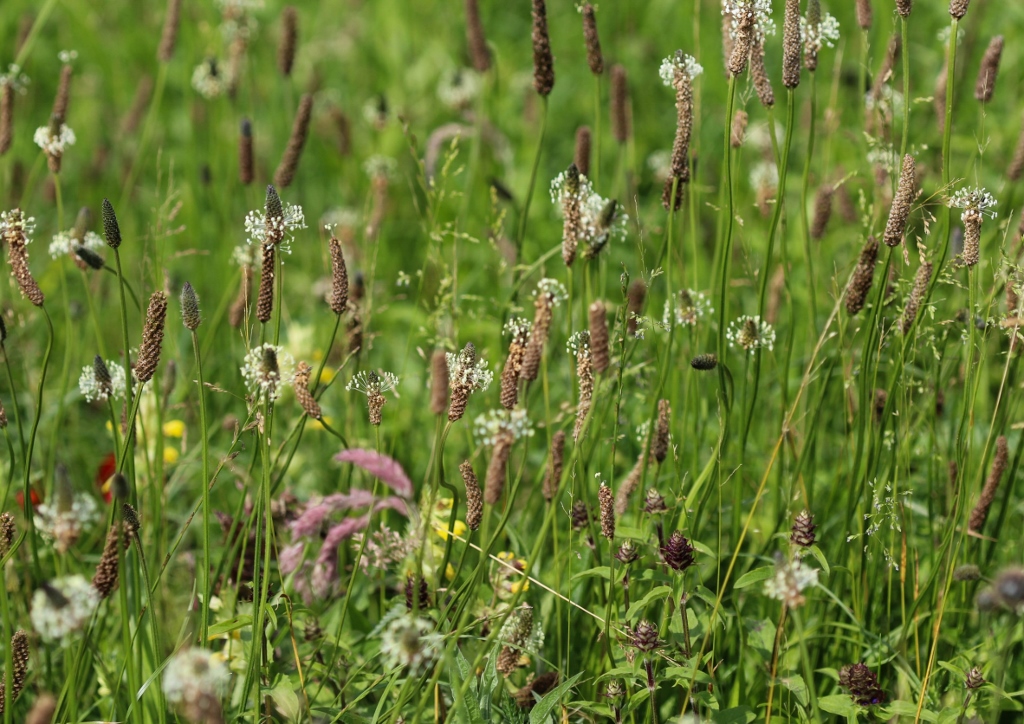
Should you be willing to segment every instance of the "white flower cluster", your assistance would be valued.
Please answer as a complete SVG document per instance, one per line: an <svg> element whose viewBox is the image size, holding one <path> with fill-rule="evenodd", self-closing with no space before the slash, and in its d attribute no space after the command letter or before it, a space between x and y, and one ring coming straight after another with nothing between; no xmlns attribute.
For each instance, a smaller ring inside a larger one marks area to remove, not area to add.
<svg viewBox="0 0 1024 724"><path fill-rule="evenodd" d="M194 68L191 80L192 87L206 99L211 99L222 95L227 87L227 79L221 71L217 60L211 57L206 59Z"/></svg>
<svg viewBox="0 0 1024 724"><path fill-rule="evenodd" d="M873 90L867 92L865 96L865 105L868 111L877 110L884 115L889 117L902 115L905 100L902 92L895 90L890 84L886 83L879 88L877 93Z"/></svg>
<svg viewBox="0 0 1024 724"><path fill-rule="evenodd" d="M283 205L283 217L267 217L263 209L250 211L247 215L244 224L248 243L262 245L272 243L274 238L281 237L279 248L287 253L291 253L291 243L294 239L294 231L307 228L305 221L303 209L296 204L287 203Z"/></svg>
<svg viewBox="0 0 1024 724"><path fill-rule="evenodd" d="M677 51L676 53L664 59L659 69L659 75L664 85L670 87L674 87L676 74L680 73L686 76L691 81L703 73L703 68L693 56Z"/></svg>
<svg viewBox="0 0 1024 724"><path fill-rule="evenodd" d="M551 199L560 214L564 214L565 206L574 194L579 204L580 212L580 241L595 253L604 247L607 242L624 239L627 232L628 215L621 212L621 206L595 192L591 182L584 174L579 175L578 187L574 193L569 187L567 173L562 172L552 180L550 192Z"/></svg>
<svg viewBox="0 0 1024 724"><path fill-rule="evenodd" d="M78 58L78 53L75 49L67 50L60 50L58 54L58 58L61 63L66 65L71 63Z"/></svg>
<svg viewBox="0 0 1024 724"><path fill-rule="evenodd" d="M25 237L24 242L26 245L31 243L31 235L35 233L36 225L34 217L26 217L18 208L11 211L0 212L0 236L5 236L10 233L19 233Z"/></svg>
<svg viewBox="0 0 1024 724"><path fill-rule="evenodd" d="M451 108L460 109L471 105L478 95L481 85L479 76L473 69L460 68L446 71L442 76L437 89L438 96L442 103Z"/></svg>
<svg viewBox="0 0 1024 724"><path fill-rule="evenodd" d="M70 506L67 510L61 510L59 505L52 503L43 503L37 506L34 513L36 527L44 539L54 541L56 549L61 553L66 552L86 528L93 526L99 519L98 505L91 496L84 493L75 493L72 498Z"/></svg>
<svg viewBox="0 0 1024 724"><path fill-rule="evenodd" d="M873 165L879 165L889 173L893 173L899 169L901 157L896 149L890 145L878 145L868 151L866 158Z"/></svg>
<svg viewBox="0 0 1024 724"><path fill-rule="evenodd" d="M520 317L511 317L505 324L503 328L503 332L515 338L525 339L528 335L532 327L532 322L526 318Z"/></svg>
<svg viewBox="0 0 1024 724"><path fill-rule="evenodd" d="M777 189L779 181L779 175L778 168L774 162L763 161L757 163L752 166L749 177L749 181L752 188L756 190L765 189Z"/></svg>
<svg viewBox="0 0 1024 724"><path fill-rule="evenodd" d="M199 648L190 648L180 650L172 656L164 671L163 678L163 691L168 702L175 705L195 705L208 698L219 699L227 693L231 675L229 668L225 665L222 655Z"/></svg>
<svg viewBox="0 0 1024 724"><path fill-rule="evenodd" d="M398 166L397 161L392 157L380 155L373 155L366 160L363 165L363 170L371 179L379 177L389 178L397 172Z"/></svg>
<svg viewBox="0 0 1024 724"><path fill-rule="evenodd" d="M369 396L374 396L394 389L399 383L398 376L390 372L375 372L361 371L356 373L346 386L346 390L359 392Z"/></svg>
<svg viewBox="0 0 1024 724"><path fill-rule="evenodd" d="M964 210L961 219L965 221L967 216L980 214L996 218L998 213L992 209L997 205L997 201L985 188L979 187L970 188L966 187L958 190L948 201L947 205L951 208L958 208Z"/></svg>
<svg viewBox="0 0 1024 724"><path fill-rule="evenodd" d="M114 361L106 361L105 364L110 376L110 383L109 390L97 380L95 365L84 366L79 381L79 389L87 402L104 401L110 397L116 400L123 398L126 391L126 374L123 366Z"/></svg>
<svg viewBox="0 0 1024 724"><path fill-rule="evenodd" d="M825 13L817 25L811 25L805 17L801 17L800 22L801 35L804 40L805 48L816 53L821 51L823 47L834 48L840 36L839 24L836 18L830 14Z"/></svg>
<svg viewBox="0 0 1024 724"><path fill-rule="evenodd" d="M101 249L104 245L103 239L96 233L92 231L86 231L82 240L78 240L74 239L71 231L63 231L55 234L49 248L49 253L52 259L56 259L64 255L70 255L74 253L74 250L78 245L90 250L96 250Z"/></svg>
<svg viewBox="0 0 1024 724"><path fill-rule="evenodd" d="M723 2L722 15L730 17L730 36L735 40L742 22L746 18L752 15L755 40L762 42L765 37L774 36L776 32L776 26L774 21L771 17L771 0L726 0Z"/></svg>
<svg viewBox="0 0 1024 724"><path fill-rule="evenodd" d="M255 252L256 247L248 243L242 244L235 247L232 254L232 259L239 267L248 267L252 268L256 265L258 260Z"/></svg>
<svg viewBox="0 0 1024 724"><path fill-rule="evenodd" d="M695 326L699 320L715 312L705 295L690 289L685 289L679 293L677 303L674 307L675 324L682 326ZM671 302L666 300L662 321L663 327L669 327L671 322L672 306Z"/></svg>
<svg viewBox="0 0 1024 724"><path fill-rule="evenodd" d="M775 575L765 581L765 592L768 597L782 601L790 608L794 608L803 604L805 600L803 593L807 588L817 585L819 571L804 564L801 559L795 558L786 562L777 561Z"/></svg>
<svg viewBox="0 0 1024 724"><path fill-rule="evenodd" d="M76 140L75 133L70 127L62 123L59 128L57 135L52 135L49 126L42 126L36 129L33 139L36 144L45 152L51 156L61 156L67 146L75 145Z"/></svg>
<svg viewBox="0 0 1024 724"><path fill-rule="evenodd" d="M389 622L380 635L380 652L384 659L384 669L407 668L414 671L426 671L442 652L443 636L434 631L435 625L430 619L404 612Z"/></svg>
<svg viewBox="0 0 1024 724"><path fill-rule="evenodd" d="M572 334L567 341L566 349L568 354L578 357L582 355L589 355L590 351L590 335L588 330L581 330Z"/></svg>
<svg viewBox="0 0 1024 724"><path fill-rule="evenodd" d="M474 421L474 434L481 445L493 446L499 437L510 432L514 441L520 439L533 436L534 432L525 410L519 409L509 411L503 410L492 410L485 414L479 415Z"/></svg>
<svg viewBox="0 0 1024 724"><path fill-rule="evenodd" d="M544 278L539 281L535 292L535 296L545 296L548 300L551 307L556 307L562 302L568 299L568 293L564 285L560 282L551 278Z"/></svg>
<svg viewBox="0 0 1024 724"><path fill-rule="evenodd" d="M776 337L776 333L772 326L758 316L752 316L744 315L730 323L726 336L731 347L739 347L752 354L758 349L763 347L772 352Z"/></svg>
<svg viewBox="0 0 1024 724"><path fill-rule="evenodd" d="M27 91L27 86L30 82L29 77L21 71L21 66L12 63L8 67L8 72L0 75L0 86L8 85L12 86L17 93L24 95Z"/></svg>
<svg viewBox="0 0 1024 724"><path fill-rule="evenodd" d="M30 617L34 627L44 641L49 642L59 641L63 644L69 643L68 637L81 631L89 620L99 603L99 593L83 575L73 575L53 580L33 593Z"/></svg>
<svg viewBox="0 0 1024 724"><path fill-rule="evenodd" d="M253 348L246 354L241 372L252 394L257 395L265 393L271 403L276 401L280 396L284 388L292 384L295 372L295 360L283 347L270 344L264 344Z"/></svg>

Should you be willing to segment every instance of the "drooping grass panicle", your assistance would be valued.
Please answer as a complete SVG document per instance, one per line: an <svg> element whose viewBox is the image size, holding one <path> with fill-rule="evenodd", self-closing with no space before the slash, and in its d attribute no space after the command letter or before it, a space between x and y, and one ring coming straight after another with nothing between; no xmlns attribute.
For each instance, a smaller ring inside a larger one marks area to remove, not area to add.
<svg viewBox="0 0 1024 724"><path fill-rule="evenodd" d="M341 242L333 235L329 241L329 249L332 271L331 290L329 298L329 304L333 314L340 315L346 311L348 304L348 275Z"/></svg>
<svg viewBox="0 0 1024 724"><path fill-rule="evenodd" d="M610 84L611 120L612 133L618 144L626 144L631 134L631 120L629 104L629 95L627 71L623 65L617 64L612 66L610 74L611 78Z"/></svg>
<svg viewBox="0 0 1024 724"><path fill-rule="evenodd" d="M162 63L168 63L173 56L179 31L182 0L168 0L163 27L157 54L158 60Z"/></svg>
<svg viewBox="0 0 1024 724"><path fill-rule="evenodd" d="M491 68L491 56L479 11L478 0L465 0L467 43L473 68L482 74Z"/></svg>
<svg viewBox="0 0 1024 724"><path fill-rule="evenodd" d="M543 97L547 97L552 91L555 81L555 74L548 30L546 6L545 0L532 0L532 36L534 71L534 86L537 93Z"/></svg>
<svg viewBox="0 0 1024 724"><path fill-rule="evenodd" d="M926 261L921 263L916 274L913 286L905 307L901 321L901 330L904 335L910 332L919 312L920 306L926 296L933 269L933 263Z"/></svg>
<svg viewBox="0 0 1024 724"><path fill-rule="evenodd" d="M575 140L574 163L582 176L588 176L590 165L592 136L590 128L586 126L582 126L577 129Z"/></svg>
<svg viewBox="0 0 1024 724"><path fill-rule="evenodd" d="M195 331L201 323L201 319L198 296L190 283L186 281L183 286L180 297L180 302L182 321L185 327L191 331Z"/></svg>
<svg viewBox="0 0 1024 724"><path fill-rule="evenodd" d="M511 334L507 358L500 376L500 402L504 408L510 410L514 408L518 402L518 385L522 369L523 362L532 325L527 319L515 317L506 322L505 331Z"/></svg>
<svg viewBox="0 0 1024 724"><path fill-rule="evenodd" d="M582 17L584 37L587 55L588 66L594 75L601 75L604 69L603 58L597 29L595 7L587 1L580 9Z"/></svg>
<svg viewBox="0 0 1024 724"><path fill-rule="evenodd" d="M135 368L135 376L140 382L145 383L152 379L160 360L167 306L167 295L162 291L157 291L151 295L147 310L142 339Z"/></svg>
<svg viewBox="0 0 1024 724"><path fill-rule="evenodd" d="M949 11L951 17L958 20L963 18L966 14L969 8L970 0L950 0Z"/></svg>
<svg viewBox="0 0 1024 724"><path fill-rule="evenodd" d="M304 94L301 99L299 107L294 120L291 134L280 162L275 172L274 179L275 185L281 188L289 186L293 181L307 137L312 116L313 98L311 94Z"/></svg>
<svg viewBox="0 0 1024 724"><path fill-rule="evenodd" d="M460 465L460 472L464 482L466 491L466 523L469 529L473 531L477 530L482 522L483 512L483 502L482 493L477 478L470 461L465 459Z"/></svg>
<svg viewBox="0 0 1024 724"><path fill-rule="evenodd" d="M322 411L320 405L311 393L309 389L309 385L312 369L305 361L299 361L296 366L294 381L293 385L296 399L306 415L313 419L318 420L322 419Z"/></svg>
<svg viewBox="0 0 1024 724"><path fill-rule="evenodd" d="M1001 434L996 441L996 449L990 469L980 497L969 517L969 530L980 534L984 526L990 508L995 499L998 488L1008 466L1009 456L1007 438Z"/></svg>
<svg viewBox="0 0 1024 724"><path fill-rule="evenodd" d="M903 159L897 191L893 199L883 239L886 245L894 247L900 244L903 239L912 203L916 195L916 166L914 157L907 153Z"/></svg>
<svg viewBox="0 0 1024 724"><path fill-rule="evenodd" d="M873 282L873 275L877 261L879 245L875 237L870 236L861 251L857 265L850 280L846 293L845 304L847 311L850 315L856 315L863 307Z"/></svg>
<svg viewBox="0 0 1024 724"><path fill-rule="evenodd" d="M564 450L566 435L564 431L559 430L552 434L548 467L542 489L542 495L547 502L552 502L560 486L564 462Z"/></svg>
<svg viewBox="0 0 1024 724"><path fill-rule="evenodd" d="M444 413L448 405L449 387L449 376L446 353L440 349L436 349L433 353L431 359L431 390L430 407L432 414L437 415Z"/></svg>
<svg viewBox="0 0 1024 724"><path fill-rule="evenodd" d="M281 10L281 35L278 48L278 69L285 78L291 76L298 44L298 11L294 6L288 5ZM287 186L287 184L278 184L282 186Z"/></svg>
<svg viewBox="0 0 1024 724"><path fill-rule="evenodd" d="M1004 38L1001 34L992 38L987 48L982 61L975 87L975 97L979 102L986 103L990 102L993 96L1001 58L1004 46Z"/></svg>
<svg viewBox="0 0 1024 724"><path fill-rule="evenodd" d="M520 376L523 380L531 381L537 378L543 353L548 337L554 308L567 298L567 292L562 284L553 279L546 278L539 281L535 295L535 314L524 357Z"/></svg>
<svg viewBox="0 0 1024 724"><path fill-rule="evenodd" d="M788 89L795 89L800 84L801 66L801 52L802 48L799 0L786 0L785 5L783 32L783 85Z"/></svg>
<svg viewBox="0 0 1024 724"><path fill-rule="evenodd" d="M251 184L254 178L254 156L253 145L252 124L250 119L244 118L240 124L239 147L239 180L243 185L247 185Z"/></svg>
<svg viewBox="0 0 1024 724"><path fill-rule="evenodd" d="M8 248L8 261L11 267L12 273L22 295L38 308L43 305L45 297L29 267L27 247L31 240L31 235L35 229L35 218L27 216L18 208L0 214L0 236Z"/></svg>

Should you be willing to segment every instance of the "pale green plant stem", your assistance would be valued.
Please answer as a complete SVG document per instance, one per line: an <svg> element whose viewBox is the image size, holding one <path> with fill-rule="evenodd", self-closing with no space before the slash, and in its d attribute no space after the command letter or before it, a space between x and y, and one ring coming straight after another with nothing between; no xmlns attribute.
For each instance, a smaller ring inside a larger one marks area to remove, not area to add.
<svg viewBox="0 0 1024 724"><path fill-rule="evenodd" d="M725 221L722 241L719 245L718 273L719 297L717 351L719 362L719 392L728 410L731 406L726 383L725 362L726 340L726 332L728 316L728 294L730 262L735 213L734 204L731 159L731 129L726 127L724 135L724 192L726 197L725 210ZM727 111L726 118L732 118L735 100L736 84L735 76L730 76L727 99ZM728 411L722 420L722 425L728 427Z"/></svg>
<svg viewBox="0 0 1024 724"><path fill-rule="evenodd" d="M817 90L816 73L812 72L810 82L810 104L809 127L807 135L808 147L803 170L801 191L800 214L800 219L804 245L810 307L810 316L812 335L816 333L817 303L816 281L814 274L813 256L807 206L809 198L809 180L811 163L814 153L814 142L816 129Z"/></svg>
<svg viewBox="0 0 1024 724"><path fill-rule="evenodd" d="M132 370L130 359L130 343L128 331L127 304L126 306L125 289L127 283L124 278L119 250L119 248L114 248L116 271L119 282L119 299L121 311L122 340L124 359L124 367L126 374L125 392L126 396L126 404L130 409L133 405ZM138 506L138 499L133 464L129 469L129 480L131 491L129 502ZM130 423L126 435L126 443L130 455L133 449L131 442L135 440ZM125 464L123 457L119 461L119 469L124 468Z"/></svg>
<svg viewBox="0 0 1024 724"><path fill-rule="evenodd" d="M544 95L541 99L541 125L529 183L516 238L516 246L517 258L521 256L532 198L536 183L546 131L548 108L548 98Z"/></svg>
<svg viewBox="0 0 1024 724"><path fill-rule="evenodd" d="M600 172L600 163L601 153L600 153L602 105L602 90L601 75L594 75L594 128L592 136L591 151L591 159L590 164L593 170L591 178L595 187L598 187Z"/></svg>
<svg viewBox="0 0 1024 724"><path fill-rule="evenodd" d="M26 452L26 445L21 415L21 407L18 398L9 355L5 343L0 342L0 349L3 353L5 366L10 392L12 405L14 412L14 418L18 431L20 446L20 451L24 459ZM14 460L12 454L12 470Z"/></svg>
<svg viewBox="0 0 1024 724"><path fill-rule="evenodd" d="M3 712L4 724L12 724L13 709L12 686L13 664L13 648L9 643L14 632L14 620L11 615L8 594L6 584L0 583L0 614L3 620L4 658L5 665L3 687L5 707ZM12 455L11 463L12 471L14 463Z"/></svg>
<svg viewBox="0 0 1024 724"><path fill-rule="evenodd" d="M198 399L199 403L202 453L202 499L203 529L202 533L203 543L202 606L199 642L202 647L207 646L210 599L212 589L210 576L211 562L210 517L209 487L210 481L209 458L209 434L202 363L198 337L195 331L190 331L196 366Z"/></svg>
<svg viewBox="0 0 1024 724"><path fill-rule="evenodd" d="M48 335L46 347L44 352L36 398L36 409L28 440L24 461L23 510L28 527L28 534L33 563L33 572L37 581L43 581L42 577L35 532L35 526L31 495L31 481L32 459L40 421L43 411L43 395L45 382L54 340L54 331L52 321L45 306L39 305L47 324Z"/></svg>
<svg viewBox="0 0 1024 724"><path fill-rule="evenodd" d="M140 161L147 158L146 148L152 134L154 122L158 114L167 80L168 68L168 63L160 62L155 88L143 126L138 147L133 156L132 164L126 177L119 201L118 208L125 208L130 197L138 174Z"/></svg>

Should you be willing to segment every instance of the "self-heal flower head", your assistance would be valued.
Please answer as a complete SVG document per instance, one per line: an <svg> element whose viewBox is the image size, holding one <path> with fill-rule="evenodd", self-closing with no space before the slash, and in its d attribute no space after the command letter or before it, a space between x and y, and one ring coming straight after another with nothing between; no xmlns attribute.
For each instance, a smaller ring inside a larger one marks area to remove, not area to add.
<svg viewBox="0 0 1024 724"><path fill-rule="evenodd" d="M77 247L82 247L91 251L99 250L105 246L103 239L96 233L92 231L86 231L80 240L73 237L72 231L63 231L55 234L49 247L50 258L56 259L64 255L73 255Z"/></svg>
<svg viewBox="0 0 1024 724"><path fill-rule="evenodd" d="M511 441L533 436L534 432L525 410L517 409L512 411L502 410L492 410L485 414L479 415L474 421L474 434L480 444L487 446L494 446L500 438L511 436Z"/></svg>
<svg viewBox="0 0 1024 724"><path fill-rule="evenodd" d="M253 348L246 355L241 373L253 395L266 394L269 401L274 402L279 398L283 389L292 384L295 372L295 360L283 347L270 344L265 344Z"/></svg>
<svg viewBox="0 0 1024 724"><path fill-rule="evenodd" d="M785 562L779 560L776 564L775 575L765 581L765 592L768 597L784 602L791 609L801 605L806 601L803 593L807 588L817 585L819 571L804 564L800 558L795 558Z"/></svg>
<svg viewBox="0 0 1024 724"><path fill-rule="evenodd" d="M764 321L758 316L749 316L745 315L731 322L726 336L731 347L739 347L752 354L758 349L763 347L772 352L776 336L775 331L771 325Z"/></svg>
<svg viewBox="0 0 1024 724"><path fill-rule="evenodd" d="M79 381L79 388L86 402L104 401L110 398L117 400L124 397L126 389L126 374L123 366L113 361L106 361L103 365L109 378L104 381L101 367L96 364L84 366Z"/></svg>
<svg viewBox="0 0 1024 724"><path fill-rule="evenodd" d="M33 140L48 156L62 156L66 147L74 145L76 141L76 137L74 131L64 123L60 123L54 134L50 126L42 126L36 129Z"/></svg>
<svg viewBox="0 0 1024 724"><path fill-rule="evenodd" d="M963 210L961 218L965 222L969 216L986 215L995 219L999 214L992 209L997 205L996 199L982 187L966 188L959 189L948 201L947 205L951 208L959 208Z"/></svg>
<svg viewBox="0 0 1024 724"><path fill-rule="evenodd" d="M34 591L30 616L33 626L45 642L59 641L63 644L70 643L69 638L83 630L99 603L99 594L89 581L79 574L56 579L44 584Z"/></svg>
<svg viewBox="0 0 1024 724"><path fill-rule="evenodd" d="M693 56L678 51L662 60L659 70L659 76L665 86L674 88L677 74L683 74L690 82L703 73L703 68Z"/></svg>
<svg viewBox="0 0 1024 724"><path fill-rule="evenodd" d="M774 36L776 32L776 26L774 21L771 17L771 0L727 0L723 1L722 15L730 17L730 36L735 40L739 32L740 27L748 17L752 18L752 27L754 31L754 41L760 43L767 37Z"/></svg>
<svg viewBox="0 0 1024 724"><path fill-rule="evenodd" d="M279 245L284 252L291 253L291 243L294 239L294 231L307 228L305 221L303 209L299 205L288 203L282 205L282 216L270 215L261 209L251 211L247 214L244 224L248 243L262 245Z"/></svg>

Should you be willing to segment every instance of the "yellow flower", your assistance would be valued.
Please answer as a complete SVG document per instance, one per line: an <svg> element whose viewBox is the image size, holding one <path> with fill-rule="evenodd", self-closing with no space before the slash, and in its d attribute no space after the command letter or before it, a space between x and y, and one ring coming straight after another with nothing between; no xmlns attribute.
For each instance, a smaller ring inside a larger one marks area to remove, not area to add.
<svg viewBox="0 0 1024 724"><path fill-rule="evenodd" d="M108 432L112 432L113 428L112 424L110 420L106 420L105 427Z"/></svg>
<svg viewBox="0 0 1024 724"><path fill-rule="evenodd" d="M324 426L320 419L313 419L308 421L309 429L316 430L325 430ZM322 420L328 424L326 425L333 425L333 418L328 416L324 416Z"/></svg>
<svg viewBox="0 0 1024 724"><path fill-rule="evenodd" d="M530 582L528 579L524 579L524 580L510 584L510 591L514 594L518 593L521 590L525 592L529 590L530 586Z"/></svg>
<svg viewBox="0 0 1024 724"><path fill-rule="evenodd" d="M467 528L466 524L460 520L456 520L452 531L455 537L459 538L465 535ZM448 529L447 525L438 525L435 530L442 540L447 540L448 536Z"/></svg>
<svg viewBox="0 0 1024 724"><path fill-rule="evenodd" d="M180 456L179 451L175 448L169 446L164 448L163 453L163 460L165 464L170 465L176 464Z"/></svg>
<svg viewBox="0 0 1024 724"><path fill-rule="evenodd" d="M330 367L325 367L322 372L320 378L320 383L326 384L331 382L335 376L335 370Z"/></svg>
<svg viewBox="0 0 1024 724"><path fill-rule="evenodd" d="M447 564L445 574L446 580L450 581L454 579L455 575L455 570L451 563Z"/></svg>
<svg viewBox="0 0 1024 724"><path fill-rule="evenodd" d="M174 438L180 438L183 436L185 429L185 423L180 420L167 420L162 427L163 436Z"/></svg>

